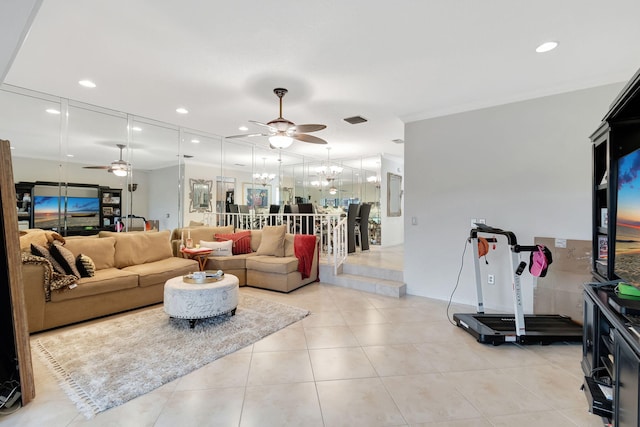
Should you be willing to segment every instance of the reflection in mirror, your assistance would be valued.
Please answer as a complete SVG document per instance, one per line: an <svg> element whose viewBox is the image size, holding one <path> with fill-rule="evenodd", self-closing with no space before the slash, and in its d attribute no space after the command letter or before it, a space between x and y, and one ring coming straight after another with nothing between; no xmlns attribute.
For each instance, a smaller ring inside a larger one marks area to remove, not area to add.
<svg viewBox="0 0 640 427"><path fill-rule="evenodd" d="M189 197L190 199L189 212L212 212L212 202L213 198L212 194L213 180L194 179L190 179L190 192Z"/></svg>
<svg viewBox="0 0 640 427"><path fill-rule="evenodd" d="M387 216L392 217L401 216L401 209L402 187L401 189L402 181L402 176L387 172Z"/></svg>
<svg viewBox="0 0 640 427"><path fill-rule="evenodd" d="M110 213L108 226L113 227L118 212L120 219L144 217L148 220L159 220L159 229L171 229L205 219L205 211L223 213L229 200L244 205L244 187L253 189L265 187L255 175L264 172L275 175L269 184L268 204L291 204L309 202L321 207L341 210L351 202L372 202L379 207L379 182L371 183L367 178L378 175L380 163L370 167L369 159L331 160L344 171L330 185L318 175L317 168L325 163L324 156L310 158L286 151L269 149L266 141L227 140L219 136L174 125L11 86L3 85L0 89L0 133L11 141L15 181L89 184L100 188L114 200L119 200L120 206L104 206L112 209L100 210L101 226L106 225L104 212ZM207 203L192 205L190 179L209 182ZM127 175L121 178L108 171L109 164L120 159L119 145L124 145L121 159L130 165ZM335 194L329 194L330 187L335 187ZM375 219L375 208L370 215ZM218 217L209 215L213 222Z"/></svg>

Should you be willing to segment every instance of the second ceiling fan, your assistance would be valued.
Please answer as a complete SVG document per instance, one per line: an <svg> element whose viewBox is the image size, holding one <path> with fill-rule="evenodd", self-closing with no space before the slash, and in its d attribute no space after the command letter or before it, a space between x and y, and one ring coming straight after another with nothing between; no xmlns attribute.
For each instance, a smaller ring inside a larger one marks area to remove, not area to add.
<svg viewBox="0 0 640 427"><path fill-rule="evenodd" d="M327 125L319 124L306 124L298 125L282 117L282 100L288 90L284 88L275 88L273 91L279 99L279 117L266 123L250 120L250 122L268 129L268 133L255 133L230 136L226 138L238 138L260 136L264 136L269 137L270 148L286 148L290 146L294 140L317 144L327 144L326 140L312 135L308 135L307 132L315 132L325 129Z"/></svg>

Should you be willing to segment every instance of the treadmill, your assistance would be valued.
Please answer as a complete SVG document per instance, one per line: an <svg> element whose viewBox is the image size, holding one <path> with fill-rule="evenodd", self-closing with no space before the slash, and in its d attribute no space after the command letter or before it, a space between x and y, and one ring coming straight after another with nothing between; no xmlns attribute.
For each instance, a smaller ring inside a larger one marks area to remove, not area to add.
<svg viewBox="0 0 640 427"><path fill-rule="evenodd" d="M514 233L482 224L476 224L477 228L472 229L470 233L470 239L473 248L476 280L477 298L477 313L455 313L453 316L455 323L477 339L479 343L498 345L508 342L523 344L549 344L553 342L582 342L583 333L582 326L574 321L570 317L561 315L525 315L523 311L521 281L520 277L526 266L525 261L519 262L519 253L537 251L537 245L531 246L519 246ZM478 243L479 234L483 234L498 235L506 237L511 253L511 266L514 273L512 286L514 314L484 314Z"/></svg>

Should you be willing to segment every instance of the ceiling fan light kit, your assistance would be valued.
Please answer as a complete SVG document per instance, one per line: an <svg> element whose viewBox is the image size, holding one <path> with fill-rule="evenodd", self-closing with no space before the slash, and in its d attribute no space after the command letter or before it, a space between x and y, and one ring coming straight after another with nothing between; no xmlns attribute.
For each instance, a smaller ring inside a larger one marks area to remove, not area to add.
<svg viewBox="0 0 640 427"><path fill-rule="evenodd" d="M126 168L118 167L112 167L110 171L115 175L121 177L127 176L128 172Z"/></svg>
<svg viewBox="0 0 640 427"><path fill-rule="evenodd" d="M293 141L294 140L290 137L285 135L275 135L269 137L269 141L272 146L279 149L283 149L287 148L292 145Z"/></svg>
<svg viewBox="0 0 640 427"><path fill-rule="evenodd" d="M230 136L226 138L239 138L259 136L264 136L269 137L270 147L274 149L283 149L288 148L292 144L294 140L317 144L328 144L324 139L304 133L305 132L314 132L325 129L327 125L319 124L308 124L298 125L282 117L282 100L288 90L284 88L275 88L273 91L279 99L279 117L267 123L250 120L250 122L268 129L268 133L255 133Z"/></svg>
<svg viewBox="0 0 640 427"><path fill-rule="evenodd" d="M85 166L82 168L89 169L100 169L107 170L107 172L112 173L116 176L121 177L127 176L130 170L130 164L122 159L122 151L126 146L123 144L116 144L120 151L120 155L119 160L113 161L110 165L104 166Z"/></svg>

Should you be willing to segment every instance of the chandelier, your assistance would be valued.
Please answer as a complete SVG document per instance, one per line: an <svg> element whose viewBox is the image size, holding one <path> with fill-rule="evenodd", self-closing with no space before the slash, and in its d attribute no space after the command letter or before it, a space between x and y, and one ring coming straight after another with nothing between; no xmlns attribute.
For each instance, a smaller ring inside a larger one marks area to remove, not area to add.
<svg viewBox="0 0 640 427"><path fill-rule="evenodd" d="M330 151L331 147L327 147L327 155L328 157L327 164L322 166L318 167L316 171L322 180L323 179L327 181L327 182L331 182L336 179L339 174L343 171L343 167L336 165L332 165L330 159Z"/></svg>
<svg viewBox="0 0 640 427"><path fill-rule="evenodd" d="M263 171L260 173L254 173L253 176L254 181L256 182L264 187L272 182L276 175L272 173L267 173L266 170L266 159L267 158L263 157Z"/></svg>

